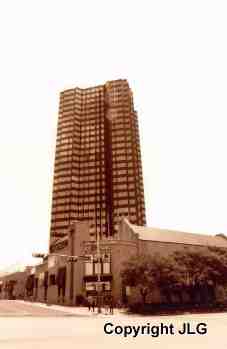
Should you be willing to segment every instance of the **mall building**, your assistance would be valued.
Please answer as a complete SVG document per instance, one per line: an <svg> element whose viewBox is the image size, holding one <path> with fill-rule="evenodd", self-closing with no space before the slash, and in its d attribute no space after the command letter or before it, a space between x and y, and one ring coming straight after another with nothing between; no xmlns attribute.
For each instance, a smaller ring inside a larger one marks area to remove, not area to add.
<svg viewBox="0 0 227 349"><path fill-rule="evenodd" d="M157 253L164 256L167 256L175 251L183 250L186 247L191 247L198 250L208 246L212 247L227 248L227 238L220 234L215 236L202 234L197 234L138 226L130 223L125 217L119 223L118 234L111 238L100 240L100 250L102 258L101 264L97 263L97 241L90 237L89 222L82 221L75 222L71 226L68 232L68 237L60 238L51 248L49 257L45 258L44 262L32 269L26 281L29 286L28 280L30 277L31 292L30 296L35 300L43 302L67 304L70 305L80 304L82 299L92 298L97 299L98 287L100 284L102 300L106 296L112 296L115 302L127 303L132 297L131 290L123 285L120 273L126 261L132 256L138 256L144 254L148 254L153 255ZM157 288L152 294L151 302L163 302ZM78 256L77 262L68 262L66 256ZM100 271L100 281L97 279ZM29 297L29 292L24 293Z"/></svg>
<svg viewBox="0 0 227 349"><path fill-rule="evenodd" d="M187 247L199 250L209 246L212 247L227 248L227 238L223 235L213 235L197 234L161 229L138 226L130 223L125 217L119 221L118 234L110 238L100 240L100 250L102 258L101 266L97 261L97 241L90 235L89 222L83 221L74 222L70 227L68 231L68 236L60 238L52 245L49 257L44 258L44 262L30 269L29 273L23 273L23 282L20 274L19 287L15 288L13 295L18 298L19 294L24 295L26 299L31 299L35 301L46 302L55 304L80 305L83 299L92 298L97 299L98 291L98 285L100 285L102 301L107 296L112 296L115 303L126 303L135 300L133 290L123 285L120 273L126 261L132 256L139 256L143 254L148 254L153 255L157 253L164 256L167 256L175 251L179 251ZM2 284L2 290L5 290L4 285L12 279L17 284L17 274L13 274L11 278L10 275L0 278ZM162 302L161 296L157 288L152 294L151 302ZM66 256L73 256L78 256L77 262L68 262ZM97 279L100 271L100 281ZM7 293L4 298L8 298Z"/></svg>

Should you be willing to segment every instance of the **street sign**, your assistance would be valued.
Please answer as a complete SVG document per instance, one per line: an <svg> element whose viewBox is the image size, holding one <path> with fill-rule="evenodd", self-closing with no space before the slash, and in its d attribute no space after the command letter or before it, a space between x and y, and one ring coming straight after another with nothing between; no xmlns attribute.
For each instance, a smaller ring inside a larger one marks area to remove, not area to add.
<svg viewBox="0 0 227 349"><path fill-rule="evenodd" d="M111 283L108 281L104 281L106 282L87 282L85 283L85 287L86 291L100 291L100 292L104 290L106 291L110 291L111 289Z"/></svg>
<svg viewBox="0 0 227 349"><path fill-rule="evenodd" d="M79 259L86 261L91 261L92 255L81 255L80 254Z"/></svg>
<svg viewBox="0 0 227 349"><path fill-rule="evenodd" d="M47 255L43 253L34 253L31 255L35 258L45 258Z"/></svg>
<svg viewBox="0 0 227 349"><path fill-rule="evenodd" d="M67 262L77 262L78 261L78 257L71 256L67 258Z"/></svg>
<svg viewBox="0 0 227 349"><path fill-rule="evenodd" d="M96 286L94 282L86 282L85 287L87 292L88 291L95 291L96 290Z"/></svg>

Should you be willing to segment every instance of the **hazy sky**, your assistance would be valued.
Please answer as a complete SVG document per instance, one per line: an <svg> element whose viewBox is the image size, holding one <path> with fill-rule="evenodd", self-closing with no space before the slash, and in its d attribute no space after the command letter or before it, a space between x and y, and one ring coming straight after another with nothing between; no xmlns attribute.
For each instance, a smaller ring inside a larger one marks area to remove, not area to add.
<svg viewBox="0 0 227 349"><path fill-rule="evenodd" d="M53 168L59 97L59 91L77 86L84 87L105 83L108 79L127 78L134 94L135 108L138 112L142 152L146 207L148 225L201 233L227 233L227 82L227 1L174 0L114 1L66 1L40 1L7 1L0 3L0 171L0 228L1 232L0 267L15 263L30 263L32 251L47 251L49 234Z"/></svg>

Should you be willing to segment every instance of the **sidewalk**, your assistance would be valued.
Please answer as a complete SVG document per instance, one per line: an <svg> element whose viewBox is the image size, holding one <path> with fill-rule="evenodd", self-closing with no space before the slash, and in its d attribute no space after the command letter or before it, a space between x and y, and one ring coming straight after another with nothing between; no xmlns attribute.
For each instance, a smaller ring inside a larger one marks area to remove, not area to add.
<svg viewBox="0 0 227 349"><path fill-rule="evenodd" d="M98 314L97 309L98 308L95 308L95 312L89 311L87 307L71 306L58 305L52 304L48 304L44 303L27 301L21 300L16 300L14 301L18 302L44 308L51 309L63 312L80 316L86 316L92 317L97 316L101 317L114 316L122 316L126 315L126 313L125 309L121 309L115 308L114 310L114 314L112 315L108 313L106 316L105 311L103 307L102 310L101 314Z"/></svg>

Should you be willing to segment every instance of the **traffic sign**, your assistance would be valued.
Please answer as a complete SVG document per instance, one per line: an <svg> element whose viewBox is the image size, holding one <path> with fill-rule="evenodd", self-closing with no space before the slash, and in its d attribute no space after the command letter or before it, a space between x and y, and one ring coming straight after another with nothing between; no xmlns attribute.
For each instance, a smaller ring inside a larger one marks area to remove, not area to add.
<svg viewBox="0 0 227 349"><path fill-rule="evenodd" d="M67 262L77 262L78 261L78 257L71 256L67 258Z"/></svg>

